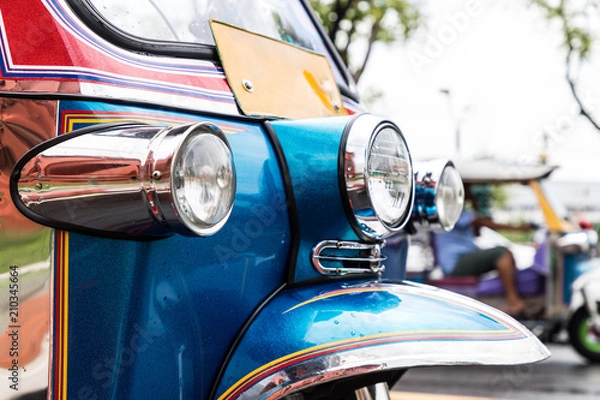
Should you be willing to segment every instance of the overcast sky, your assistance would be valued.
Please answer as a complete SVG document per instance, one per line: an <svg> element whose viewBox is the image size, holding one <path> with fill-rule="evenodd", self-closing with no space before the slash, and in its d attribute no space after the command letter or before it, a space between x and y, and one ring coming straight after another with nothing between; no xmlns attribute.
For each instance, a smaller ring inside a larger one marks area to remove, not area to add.
<svg viewBox="0 0 600 400"><path fill-rule="evenodd" d="M369 87L383 92L383 97L372 105L371 111L388 117L395 121L405 133L415 159L438 157L456 157L456 122L460 121L460 155L466 157L490 156L519 163L535 162L543 150L543 133L547 132L549 162L561 166L552 179L600 182L600 134L576 113L576 107L565 79L564 53L559 32L546 21L537 9L525 7L527 0L504 1L488 0L424 0L427 25L408 43L377 47L358 87L364 95ZM596 45L595 58L583 68L580 82L586 100L600 121L600 46ZM442 89L449 90L449 95L442 93Z"/></svg>

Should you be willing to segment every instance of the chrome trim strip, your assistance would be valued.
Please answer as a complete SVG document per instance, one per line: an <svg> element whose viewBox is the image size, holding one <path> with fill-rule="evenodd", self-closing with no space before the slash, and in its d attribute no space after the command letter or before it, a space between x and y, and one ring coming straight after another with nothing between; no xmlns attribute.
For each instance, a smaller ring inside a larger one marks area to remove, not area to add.
<svg viewBox="0 0 600 400"><path fill-rule="evenodd" d="M376 372L426 366L448 366L482 364L491 365L507 365L533 363L549 357L548 350L541 352L533 341L528 340L516 343L512 343L512 347L503 342L461 342L449 341L442 343L429 344L429 350L422 345L398 343L376 346L340 353L335 353L302 362L283 369L259 381L236 398L240 400L272 400L312 386L350 377ZM509 352L503 360L498 360L498 354ZM479 349L475 353L474 348Z"/></svg>
<svg viewBox="0 0 600 400"><path fill-rule="evenodd" d="M385 270L385 266L380 264L387 258L381 254L381 245L377 243L373 244L368 244L357 242L347 241L325 240L317 244L313 250L312 261L314 266L318 272L324 275L336 275L359 274L380 274ZM369 268L364 268L358 267L354 268L350 267L328 267L323 265L322 261L326 261L343 262L343 261L361 263L369 263ZM366 256L322 255L323 251L332 250L343 252L355 252L368 250L370 255Z"/></svg>

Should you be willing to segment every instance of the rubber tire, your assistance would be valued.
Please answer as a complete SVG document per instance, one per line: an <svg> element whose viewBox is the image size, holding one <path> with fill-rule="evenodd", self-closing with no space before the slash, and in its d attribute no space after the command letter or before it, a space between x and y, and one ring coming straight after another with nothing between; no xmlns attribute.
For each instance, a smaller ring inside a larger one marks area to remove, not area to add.
<svg viewBox="0 0 600 400"><path fill-rule="evenodd" d="M591 362L596 363L600 363L600 335L598 338L596 343L591 342L588 338L587 332L590 321L589 313L585 307L580 307L572 316L568 324L568 333L570 342L576 351Z"/></svg>

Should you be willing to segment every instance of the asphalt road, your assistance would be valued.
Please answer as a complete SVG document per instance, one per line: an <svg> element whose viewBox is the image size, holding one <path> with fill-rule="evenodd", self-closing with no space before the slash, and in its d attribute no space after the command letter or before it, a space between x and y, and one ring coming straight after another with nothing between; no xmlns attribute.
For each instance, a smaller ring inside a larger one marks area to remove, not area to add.
<svg viewBox="0 0 600 400"><path fill-rule="evenodd" d="M430 400L475 398L494 399L563 399L567 400L588 399L600 399L600 365L592 365L576 353L570 346L566 345L547 345L553 355L547 360L538 364L522 366L500 367L463 366L459 367L430 367L409 370L395 387L392 399Z"/></svg>

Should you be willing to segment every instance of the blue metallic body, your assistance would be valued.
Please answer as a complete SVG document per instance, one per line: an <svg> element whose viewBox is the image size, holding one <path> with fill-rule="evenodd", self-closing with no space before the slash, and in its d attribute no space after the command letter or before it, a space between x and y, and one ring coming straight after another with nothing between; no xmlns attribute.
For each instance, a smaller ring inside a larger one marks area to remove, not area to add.
<svg viewBox="0 0 600 400"><path fill-rule="evenodd" d="M279 165L267 136L259 124L228 121L197 115L186 115L119 105L62 101L61 110L90 110L100 114L116 110L124 119L142 113L164 117L188 118L193 121L209 121L218 125L225 123L243 130L227 136L232 148L238 176L237 190L233 212L224 229L209 238L188 238L177 235L166 239L147 242L115 240L70 233L69 290L69 315L68 358L77 361L69 364L69 398L109 398L116 399L153 398L170 399L177 393L183 398L206 398L220 366L240 329L255 309L284 282L291 237L283 183Z"/></svg>
<svg viewBox="0 0 600 400"><path fill-rule="evenodd" d="M272 125L280 141L290 173L298 215L300 243L294 278L295 282L321 277L312 265L310 256L315 245L322 240L358 240L358 237L348 222L340 192L339 173L339 155L342 136L352 117L335 117L331 118L296 121L274 121Z"/></svg>
<svg viewBox="0 0 600 400"><path fill-rule="evenodd" d="M406 278L406 272L408 252L410 243L408 235L404 234L398 234L386 239L386 246L382 249L382 253L386 260L384 261L385 269L382 275L384 279L403 280Z"/></svg>

